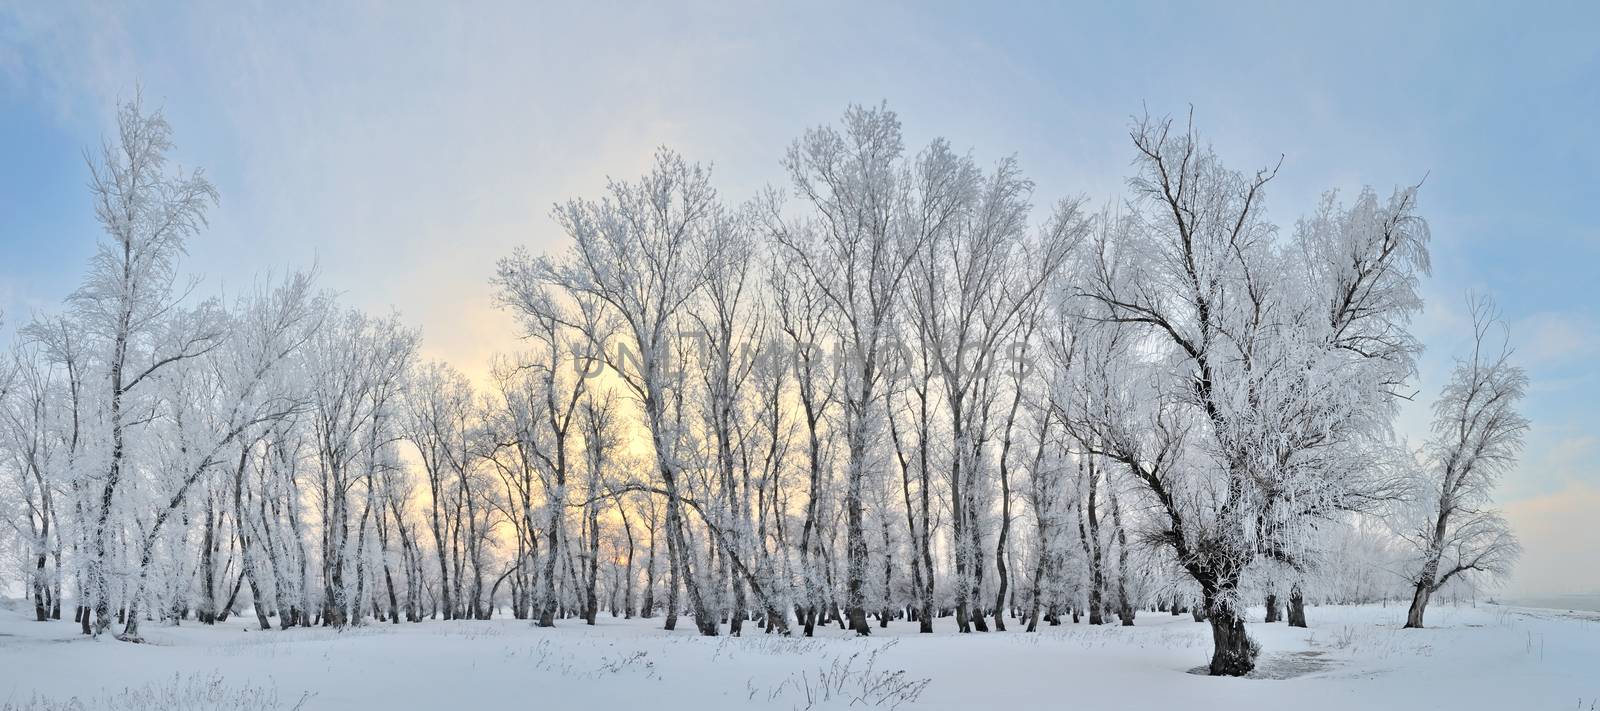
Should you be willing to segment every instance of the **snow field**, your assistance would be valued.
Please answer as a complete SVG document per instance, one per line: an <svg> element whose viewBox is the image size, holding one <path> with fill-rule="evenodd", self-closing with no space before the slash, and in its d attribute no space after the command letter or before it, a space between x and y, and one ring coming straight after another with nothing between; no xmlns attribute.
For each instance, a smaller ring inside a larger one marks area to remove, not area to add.
<svg viewBox="0 0 1600 711"><path fill-rule="evenodd" d="M1404 607L1310 607L1310 630L1252 622L1249 633L1263 645L1262 662L1252 678L1218 678L1186 673L1209 659L1209 627L1184 616L1144 612L1133 628L1066 624L1032 633L955 634L948 619L934 635L917 635L915 624L898 622L862 640L831 626L813 638L764 636L756 627L744 638L696 636L687 620L673 633L660 630L661 620L602 619L595 628L567 620L552 630L511 619L366 626L340 632L322 628L259 632L248 614L214 627L148 625L145 645L79 638L70 622L40 624L7 610L0 625L0 696L6 709L449 709L504 708L800 709L887 708L1291 708L1300 711L1349 708L1551 709L1590 708L1600 696L1600 615L1492 606L1442 607L1432 611L1428 630L1401 630Z"/></svg>

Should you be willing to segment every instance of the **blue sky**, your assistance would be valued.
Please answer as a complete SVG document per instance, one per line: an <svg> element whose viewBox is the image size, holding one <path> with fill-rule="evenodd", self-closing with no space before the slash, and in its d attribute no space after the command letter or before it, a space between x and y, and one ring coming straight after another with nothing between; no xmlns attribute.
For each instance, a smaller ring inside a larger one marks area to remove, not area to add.
<svg viewBox="0 0 1600 711"><path fill-rule="evenodd" d="M1131 114L1187 112L1229 164L1242 170L1285 159L1268 197L1269 212L1287 230L1325 188L1391 187L1424 179L1422 206L1433 227L1434 276L1424 285L1430 306L1416 328L1430 347L1420 385L1429 399L1466 334L1462 308L1468 289L1498 298L1534 383L1526 408L1534 423L1523 464L1500 491L1528 551L1511 588L1531 593L1600 588L1600 535L1588 521L1600 508L1600 378L1592 364L1600 354L1600 138L1600 5L1574 3L1515 9L1488 3L1335 3L1311 11L1291 4L1130 4L746 3L534 4L256 3L83 5L0 0L0 304L10 328L33 311L55 308L74 285L98 235L89 209L83 153L109 132L116 102L141 85L148 101L164 107L177 132L177 161L205 167L223 198L187 263L214 292L238 287L265 270L318 264L324 282L370 310L396 309L423 329L429 352L478 373L491 353L514 348L510 322L487 305L493 261L516 245L549 246L561 240L547 213L553 201L599 192L607 175L632 176L661 144L716 166L716 183L734 201L781 180L781 151L807 127L836 118L848 104L885 101L900 114L912 147L941 134L986 162L1014 152L1038 185L1036 204L1078 194L1105 201L1121 192L1131 157L1126 131ZM1420 435L1427 410L1413 406L1402 419L1405 431Z"/></svg>

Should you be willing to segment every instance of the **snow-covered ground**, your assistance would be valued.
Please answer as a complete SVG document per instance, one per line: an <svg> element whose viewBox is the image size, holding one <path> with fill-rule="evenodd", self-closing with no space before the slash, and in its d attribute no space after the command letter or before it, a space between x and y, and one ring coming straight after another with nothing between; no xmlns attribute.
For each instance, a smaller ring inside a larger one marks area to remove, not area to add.
<svg viewBox="0 0 1600 711"><path fill-rule="evenodd" d="M913 624L897 623L862 640L830 628L814 639L773 637L754 627L746 638L698 638L687 620L672 634L659 629L660 620L603 619L593 628L569 621L548 631L512 619L371 626L349 630L250 631L254 617L235 617L216 627L146 625L147 645L78 638L70 622L35 623L21 611L0 610L0 708L59 708L75 697L87 708L281 708L330 709L628 708L687 709L892 707L960 709L1101 708L1138 709L1259 708L1286 709L1600 709L1600 614L1483 605L1455 608L1440 605L1428 611L1429 630L1400 630L1403 607L1310 607L1311 630L1252 623L1250 632L1265 648L1257 678L1214 678L1187 673L1207 660L1210 628L1184 617L1142 612L1136 627L1065 625L1038 632L917 635Z"/></svg>

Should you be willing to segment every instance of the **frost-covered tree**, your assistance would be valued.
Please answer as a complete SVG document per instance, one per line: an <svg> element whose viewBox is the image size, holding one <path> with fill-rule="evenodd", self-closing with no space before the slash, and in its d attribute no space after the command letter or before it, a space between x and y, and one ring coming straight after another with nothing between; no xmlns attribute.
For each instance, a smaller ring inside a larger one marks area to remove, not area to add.
<svg viewBox="0 0 1600 711"><path fill-rule="evenodd" d="M432 533L439 573L439 601L444 619L454 619L463 606L453 593L450 565L454 538L448 533L456 528L458 520L452 513L454 503L468 501L461 485L472 457L469 447L474 423L474 404L471 383L453 367L439 362L429 362L416 366L409 375L404 400L404 416L402 430L417 452L427 481L429 527Z"/></svg>
<svg viewBox="0 0 1600 711"><path fill-rule="evenodd" d="M681 421L682 373L674 371L685 310L707 278L707 265L696 257L723 210L710 183L709 171L663 149L648 174L636 182L611 181L602 200L573 200L555 208L555 217L574 242L569 252L558 258L537 258L522 252L500 262L496 281L502 301L523 314L545 286L556 288L575 300L590 301L604 309L604 318L574 323L588 342L588 356L603 360L640 404L666 501L665 529L670 566L687 593L701 634L717 635L717 622L699 584L685 532L684 493L689 446ZM667 630L676 625L678 584L668 587Z"/></svg>
<svg viewBox="0 0 1600 711"><path fill-rule="evenodd" d="M840 395L846 455L844 493L846 584L845 610L850 628L862 635L871 633L866 621L864 592L867 569L867 540L864 526L865 488L884 380L895 302L914 255L927 235L907 225L900 210L909 183L899 119L885 107L872 108L852 107L846 112L841 129L828 126L813 128L791 146L784 161L797 194L815 211L806 220L775 232L775 238L789 250L787 256L802 267L810 287L821 293L832 310L841 370Z"/></svg>
<svg viewBox="0 0 1600 711"><path fill-rule="evenodd" d="M756 371L768 325L761 298L754 209L748 209L720 214L701 247L709 275L689 313L690 348L684 363L699 374L693 385L694 399L699 402L700 471L706 505L696 506L719 561L718 578L726 579L733 595L724 608L729 619L729 634L741 634L745 618L753 606L774 629L788 631L788 581L776 578L763 552L766 542L756 540L751 509L772 471L757 472L756 407L777 408L777 403L760 404L750 391L758 384ZM780 443L777 431L768 427L768 455Z"/></svg>
<svg viewBox="0 0 1600 711"><path fill-rule="evenodd" d="M1088 410L1077 421L1084 445L1127 466L1161 521L1150 533L1171 549L1200 590L1213 632L1212 674L1240 675L1253 668L1258 646L1244 633L1240 577L1260 557L1299 566L1311 522L1366 503L1383 489L1366 459L1386 439L1395 408L1391 391L1412 375L1417 344L1405 326L1420 306L1416 278L1427 270L1427 226L1415 213L1415 189L1398 190L1387 202L1366 190L1347 208L1330 196L1312 218L1301 221L1292 240L1281 240L1262 210L1264 190L1276 168L1243 174L1227 169L1191 128L1174 131L1171 121L1142 120L1132 130L1138 168L1128 220L1104 238L1079 290L1083 316L1104 325L1134 325L1141 337L1126 395L1115 398L1119 412Z"/></svg>
<svg viewBox="0 0 1600 711"><path fill-rule="evenodd" d="M90 184L97 219L106 233L91 261L89 277L68 301L79 325L94 342L95 367L104 372L104 429L109 448L92 504L85 591L92 597L96 635L111 625L111 558L119 491L124 479L130 411L144 409L153 377L174 364L206 353L220 342L223 327L210 308L194 311L192 319L172 319L191 288L179 287L177 267L187 241L204 227L207 207L217 201L217 192L199 171L168 170L167 155L172 149L171 128L160 111L146 112L140 97L119 108L117 141L104 143L98 163L92 163Z"/></svg>
<svg viewBox="0 0 1600 711"><path fill-rule="evenodd" d="M1469 355L1459 358L1434 407L1433 433L1423 451L1423 465L1416 473L1413 504L1399 533L1414 550L1414 592L1404 627L1421 629L1430 596L1457 576L1508 574L1520 549L1508 523L1491 504L1492 493L1500 478L1514 467L1530 422L1517 409L1529 385L1526 373L1512 363L1509 337L1492 301L1484 297L1471 300L1472 336Z"/></svg>
<svg viewBox="0 0 1600 711"><path fill-rule="evenodd" d="M1010 157L985 170L940 139L908 156L897 115L884 107L848 109L841 124L808 130L782 157L792 202L773 189L740 211L723 206L706 170L663 149L645 175L553 209L571 247L543 257L520 251L497 264L495 298L522 326L526 351L496 357L481 384L444 362L416 363L420 339L395 316L375 317L313 293L303 274L233 299L204 299L177 263L216 196L200 175L166 168L171 129L134 102L91 173L97 213L108 235L65 311L26 323L0 364L0 528L15 578L43 621L74 599L85 634L118 621L131 639L144 623L218 622L253 607L255 627L487 618L501 609L545 627L576 617L692 614L701 635L835 624L862 634L900 618L930 633L941 616L963 631L1121 619L1149 604L1210 624L1213 674L1247 673L1258 650L1244 631L1245 605L1286 602L1290 624L1304 624L1305 602L1368 602L1413 594L1415 623L1438 587L1504 570L1516 546L1486 501L1516 453L1525 423L1514 411L1527 379L1489 346L1489 307L1475 307L1475 347L1436 406L1437 427L1420 460L1396 444L1389 429L1419 346L1408 330L1429 255L1414 189L1327 197L1289 230L1267 220L1262 197L1274 171L1229 171L1193 132L1159 120L1135 124L1132 198L1090 218L1070 199L1033 221L1033 187Z"/></svg>
<svg viewBox="0 0 1600 711"><path fill-rule="evenodd" d="M1047 286L1057 279L1071 251L1088 227L1075 201L1064 201L1037 239L1031 238L1028 220L1032 187L1012 158L1000 161L992 173L983 174L970 159L954 155L944 142L934 142L913 164L902 229L916 236L912 275L905 282L912 306L909 318L926 350L943 397L938 413L944 416L954 447L948 470L956 581L956 620L959 631L988 631L978 598L984 577L979 512L988 508L978 495L977 479L992 468L1004 474L1008 451L995 445L1009 435L1021 394L1006 368L1014 365L1012 349L1026 342L1018 335L1025 316L1038 307ZM1009 530L1008 506L1009 479L1002 477L1000 542ZM1002 411L1000 399L1009 386L1013 392L1012 407ZM1003 560L997 559L1001 590L1005 589Z"/></svg>
<svg viewBox="0 0 1600 711"><path fill-rule="evenodd" d="M128 605L124 636L138 638L139 602L151 570L152 558L166 523L183 512L188 494L197 487L215 486L237 448L248 449L271 423L291 416L307 406L307 394L278 377L320 326L309 275L295 274L275 289L263 289L241 300L235 314L229 314L221 345L160 376L170 414L165 419L167 446L159 457L157 477L151 488L156 497L153 517L142 528L136 551L138 573Z"/></svg>
<svg viewBox="0 0 1600 711"><path fill-rule="evenodd" d="M329 315L308 345L304 355L311 408L308 414L317 477L316 498L320 505L322 588L322 617L324 624L341 627L360 622L367 607L364 599L365 537L374 505L368 494L382 458L378 452L393 440L398 418L396 410L404 376L417 350L416 335L393 318L375 318L354 310ZM352 522L356 539L352 546Z"/></svg>
<svg viewBox="0 0 1600 711"><path fill-rule="evenodd" d="M60 619L63 535L56 490L70 473L70 443L59 437L68 405L61 396L62 370L45 357L39 343L20 343L0 363L0 475L8 497L17 507L6 520L25 547L26 593L33 601L36 620ZM53 552L55 569L46 568Z"/></svg>
<svg viewBox="0 0 1600 711"><path fill-rule="evenodd" d="M831 328L833 314L824 296L809 287L809 278L802 267L788 258L789 248L778 245L772 250L770 272L773 318L783 335L777 345L779 370L773 372L770 381L775 389L784 382L784 371L793 372L793 394L804 431L803 512L796 554L798 561L798 596L804 604L799 613L805 636L813 636L817 623L827 623L829 610L837 610L828 576L824 572L821 526L830 489L830 450L837 429L829 426L830 415L837 407L839 368L831 367L823 340ZM784 393L773 392L768 406L780 420ZM783 230L782 222L775 220L772 229ZM776 443L777 423L771 427ZM926 604L931 607L931 589Z"/></svg>

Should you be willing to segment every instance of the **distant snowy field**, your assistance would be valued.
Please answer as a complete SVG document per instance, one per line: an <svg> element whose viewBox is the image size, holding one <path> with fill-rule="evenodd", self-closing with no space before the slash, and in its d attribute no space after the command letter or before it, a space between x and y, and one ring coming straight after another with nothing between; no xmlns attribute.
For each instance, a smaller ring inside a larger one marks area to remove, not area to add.
<svg viewBox="0 0 1600 711"><path fill-rule="evenodd" d="M14 708L127 708L441 709L516 708L788 709L899 708L955 709L1073 707L1099 709L1265 708L1284 709L1600 709L1600 614L1484 605L1473 608L1438 605L1429 609L1429 630L1401 630L1405 607L1308 608L1312 629L1251 623L1250 632L1265 648L1256 678L1215 678L1186 673L1209 659L1209 627L1182 616L1142 612L1134 628L1066 624L1039 632L917 635L913 624L895 623L862 640L830 627L814 639L773 637L754 629L746 638L698 638L687 620L672 634L659 629L660 620L601 619L593 628L569 621L550 631L511 619L392 625L376 624L340 632L322 628L259 632L248 614L214 627L147 625L145 645L79 638L71 622L35 623L21 611L0 610L0 708Z"/></svg>

